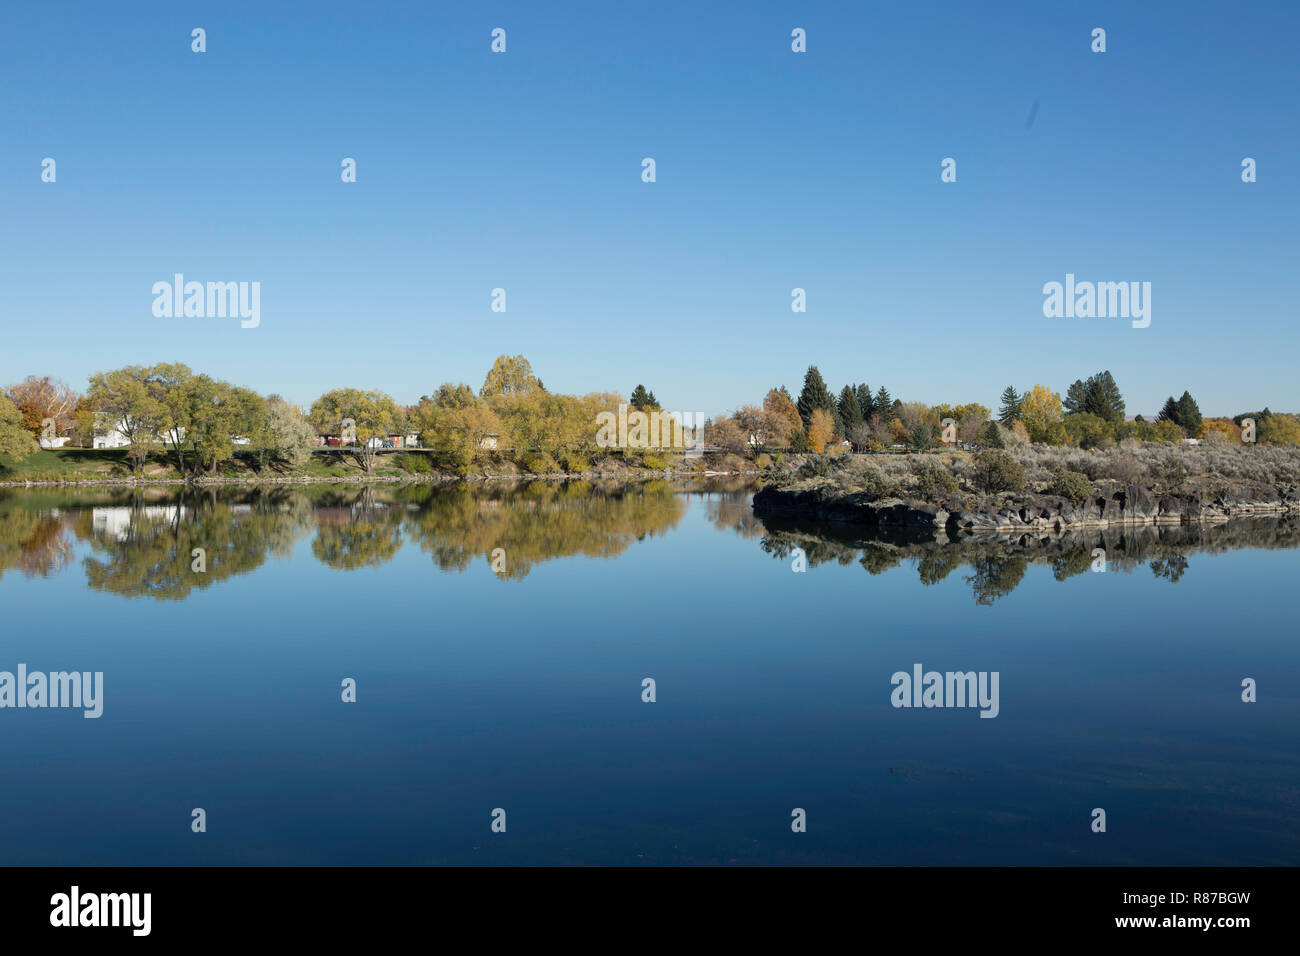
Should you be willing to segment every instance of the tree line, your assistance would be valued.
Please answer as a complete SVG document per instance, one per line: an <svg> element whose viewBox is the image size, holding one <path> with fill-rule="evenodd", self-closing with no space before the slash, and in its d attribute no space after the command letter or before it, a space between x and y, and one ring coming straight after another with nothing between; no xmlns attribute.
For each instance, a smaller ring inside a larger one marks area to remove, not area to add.
<svg viewBox="0 0 1300 956"><path fill-rule="evenodd" d="M1125 399L1109 369L1071 383L1063 397L1044 384L1035 385L1023 393L1010 385L1003 391L996 416L980 402L930 405L894 399L882 384L874 393L867 384L845 384L835 397L816 365L808 368L797 400L782 385L768 391L761 405L747 405L709 422L707 442L724 451L758 457L770 451L813 452L849 448L855 451L911 450L924 451L944 443L1000 448L1024 442L1097 449L1129 439L1169 443L1215 436L1240 442L1244 420L1250 418L1256 422L1255 442L1300 444L1300 420L1295 415L1262 410L1224 418L1205 418L1188 390L1177 399L1170 397L1152 421L1140 415L1127 419Z"/></svg>
<svg viewBox="0 0 1300 956"><path fill-rule="evenodd" d="M608 392L568 395L548 391L523 355L497 357L478 390L463 382L446 382L406 407L382 391L347 387L329 390L304 410L275 394L267 396L173 363L126 367L92 375L85 394L49 377L30 376L0 393L0 452L18 460L37 449L37 438L56 436L84 446L109 430L120 433L133 468L139 472L149 455L161 452L181 474L212 474L237 455L259 465L302 466L326 438L351 453L367 472L374 469L377 452L392 436L416 435L428 454L417 466L463 474L496 460L508 460L533 473L585 471L602 459L628 451L599 447L596 441L596 416L625 402L621 395ZM1253 418L1259 443L1300 443L1300 419L1266 409L1225 418L1205 418L1189 391L1168 399L1153 420L1127 417L1124 397L1109 370L1074 381L1062 395L1039 383L1023 393L1008 385L996 414L978 402L933 405L896 399L883 384L848 383L834 394L816 366L808 366L797 399L782 385L770 389L759 405L746 405L706 422L704 440L711 449L757 457L767 452L924 450L952 442L991 448L1024 441L1095 449L1124 440L1170 442L1216 435L1240 441L1244 419ZM635 410L660 409L655 393L638 382L627 403ZM638 457L646 467L661 468L665 460L651 449Z"/></svg>

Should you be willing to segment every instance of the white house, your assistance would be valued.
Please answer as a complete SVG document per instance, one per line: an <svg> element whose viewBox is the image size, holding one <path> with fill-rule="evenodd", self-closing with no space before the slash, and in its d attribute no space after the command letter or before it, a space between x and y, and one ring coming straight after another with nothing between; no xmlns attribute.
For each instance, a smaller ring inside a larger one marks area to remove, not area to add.
<svg viewBox="0 0 1300 956"><path fill-rule="evenodd" d="M127 541L133 521L139 517L145 521L160 522L164 521L174 523L188 515L186 507L182 505L165 505L163 506L148 506L138 509L123 506L101 507L92 507L92 527L95 535L114 538L119 541Z"/></svg>
<svg viewBox="0 0 1300 956"><path fill-rule="evenodd" d="M129 439L123 434L122 430L124 423L120 421L111 428L101 431L101 426L97 423L96 432L93 438L92 447L96 449L111 449L125 447L130 444Z"/></svg>
<svg viewBox="0 0 1300 956"><path fill-rule="evenodd" d="M44 449L55 449L62 448L66 443L70 441L70 437L66 436L49 438L43 437L39 440L40 447Z"/></svg>

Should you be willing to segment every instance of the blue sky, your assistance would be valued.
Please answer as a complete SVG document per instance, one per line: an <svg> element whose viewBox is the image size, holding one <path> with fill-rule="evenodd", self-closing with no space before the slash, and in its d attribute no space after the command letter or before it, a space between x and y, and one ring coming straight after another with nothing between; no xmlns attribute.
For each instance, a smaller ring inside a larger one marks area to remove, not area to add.
<svg viewBox="0 0 1300 956"><path fill-rule="evenodd" d="M1300 408L1296 383L1300 105L1299 4L1152 3L647 4L227 3L5 4L0 15L0 383L48 373L81 388L92 371L170 360L306 404L332 386L379 387L408 404L447 379L477 385L498 353L524 353L552 391L627 391L642 381L671 409L715 412L758 400L776 383L797 392L806 366L817 364L832 387L863 380L906 400L995 403L1005 384L1065 386L1109 367L1136 414L1190 388L1206 414ZM1152 325L1136 330L1124 319L1044 319L1042 286L1070 272L1082 280L1152 282ZM179 271L192 280L261 282L261 326L242 330L237 319L155 319L151 286ZM790 52L792 28L807 29L808 53ZM807 313L790 312L791 288L807 289ZM357 159L357 183L340 182L342 157ZM942 158L957 159L957 183L940 183ZM507 53L489 51L492 28L507 29ZM207 30L207 53L190 52L191 28ZM1092 28L1107 29L1107 53L1090 52ZM1240 162L1257 159L1258 183L1241 183ZM489 311L494 287L507 289L508 312ZM57 183L41 183L41 159L57 160ZM641 182L641 159L656 159L657 182Z"/></svg>

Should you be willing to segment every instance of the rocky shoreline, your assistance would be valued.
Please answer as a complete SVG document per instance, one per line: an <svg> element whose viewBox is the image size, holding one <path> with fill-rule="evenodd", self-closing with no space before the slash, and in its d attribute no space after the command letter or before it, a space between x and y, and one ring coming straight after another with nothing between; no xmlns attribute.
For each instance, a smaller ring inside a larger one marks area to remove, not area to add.
<svg viewBox="0 0 1300 956"><path fill-rule="evenodd" d="M937 502L896 499L873 500L869 494L847 491L830 483L786 489L769 485L756 492L752 505L756 517L909 529L956 534L969 533L1061 532L1080 529L1223 522L1235 517L1284 514L1300 510L1300 490L1246 482L1222 491L1198 489L1179 494L1159 494L1149 487L1138 485L1117 486L1101 490L1078 504L1051 494L1023 493L996 495L975 503L955 498Z"/></svg>

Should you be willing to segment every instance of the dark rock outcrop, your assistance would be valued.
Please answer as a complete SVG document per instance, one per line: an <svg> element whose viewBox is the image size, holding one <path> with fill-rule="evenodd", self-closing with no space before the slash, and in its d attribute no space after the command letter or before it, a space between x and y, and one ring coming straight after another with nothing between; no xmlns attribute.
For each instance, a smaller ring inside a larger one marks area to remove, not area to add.
<svg viewBox="0 0 1300 956"><path fill-rule="evenodd" d="M1156 494L1152 489L1137 485L1114 486L1078 504L1056 495L1025 493L992 497L973 503L954 500L937 503L914 500L872 500L867 494L844 491L829 483L783 489L768 485L755 494L752 507L756 516L958 533L993 532L1062 532L1068 529L1223 521L1236 516L1286 513L1300 510L1300 499L1295 490L1246 483L1212 493L1200 488L1177 494Z"/></svg>

